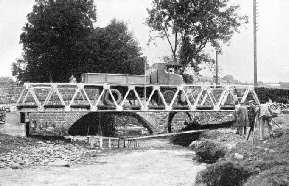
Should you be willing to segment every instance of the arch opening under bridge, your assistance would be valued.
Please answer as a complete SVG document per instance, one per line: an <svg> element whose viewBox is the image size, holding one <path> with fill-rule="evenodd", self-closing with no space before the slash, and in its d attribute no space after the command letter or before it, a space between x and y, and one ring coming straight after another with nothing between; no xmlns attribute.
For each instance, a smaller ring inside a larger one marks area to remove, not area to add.
<svg viewBox="0 0 289 186"><path fill-rule="evenodd" d="M129 128L133 131L129 134L137 134L140 132L144 132L148 134L152 134L155 133L155 127L148 122L145 118L138 114L133 112L91 112L78 119L68 130L68 135L79 135L83 136L90 135L100 135L105 136L116 137L120 135L125 135L123 130L127 130Z"/></svg>

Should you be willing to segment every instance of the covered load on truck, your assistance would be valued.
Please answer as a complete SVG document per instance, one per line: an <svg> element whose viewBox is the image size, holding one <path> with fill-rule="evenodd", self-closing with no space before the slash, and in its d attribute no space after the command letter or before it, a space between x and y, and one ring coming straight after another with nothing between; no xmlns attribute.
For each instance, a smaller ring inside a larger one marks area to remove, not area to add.
<svg viewBox="0 0 289 186"><path fill-rule="evenodd" d="M182 66L180 65L172 64L160 63L156 63L152 65L152 66L148 71L147 69L146 75L139 75L119 74L97 73L86 73L82 75L82 82L85 83L102 84L104 83L113 84L138 85L147 84L174 85L179 85L185 83L183 82L182 73Z"/></svg>
<svg viewBox="0 0 289 186"><path fill-rule="evenodd" d="M158 63L154 63L151 68L146 71L146 75L137 75L119 74L97 73L86 73L82 75L82 83L91 84L102 84L106 83L113 87L111 90L114 97L117 103L121 102L124 96L127 91L127 85L136 85L140 86L136 88L138 95L145 97L149 97L152 90L152 85L169 85L167 86L162 86L163 91L165 99L171 99L177 89L169 86L170 85L179 85L184 84L183 77L182 79L183 67L180 65L176 64ZM109 92L106 92L103 101L105 105L114 105L113 100ZM153 100L159 103L161 99L157 95L153 95ZM136 98L131 95L127 96L132 100Z"/></svg>

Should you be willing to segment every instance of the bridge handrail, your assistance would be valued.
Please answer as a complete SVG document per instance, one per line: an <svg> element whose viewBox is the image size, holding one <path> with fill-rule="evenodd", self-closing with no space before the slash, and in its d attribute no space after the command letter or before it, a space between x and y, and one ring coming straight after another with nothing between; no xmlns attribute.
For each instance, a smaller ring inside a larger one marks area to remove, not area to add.
<svg viewBox="0 0 289 186"><path fill-rule="evenodd" d="M17 102L17 110L20 111L28 110L35 111L75 111L75 109L94 111L157 111L174 111L178 110L187 111L207 110L216 111L222 111L222 109L233 109L235 101L238 100L242 102L246 102L249 94L256 103L259 104L258 98L254 90L254 86L250 85L190 85L186 84L178 85L163 85L159 84L146 86L138 84L134 85L105 84L79 83L25 83L24 88ZM131 98L131 94L133 94L134 102L138 103L135 105L127 105ZM103 99L107 100L109 96L111 98L110 105L106 105ZM89 91L97 91L97 95L93 96L90 95ZM180 96L184 104L177 105L180 100ZM56 104L52 98L58 98L58 103ZM143 98L143 92L148 92L147 96ZM228 99L231 99L230 104L226 106ZM116 93L123 99L118 99L115 94ZM159 100L160 102L156 104L152 102ZM120 90L124 92L122 94L118 93ZM167 90L171 90L171 92L166 93ZM80 96L83 100L79 101ZM171 98L167 98L169 94ZM155 96L159 96L156 100ZM145 89L147 91L141 91ZM123 88L119 90L118 88Z"/></svg>

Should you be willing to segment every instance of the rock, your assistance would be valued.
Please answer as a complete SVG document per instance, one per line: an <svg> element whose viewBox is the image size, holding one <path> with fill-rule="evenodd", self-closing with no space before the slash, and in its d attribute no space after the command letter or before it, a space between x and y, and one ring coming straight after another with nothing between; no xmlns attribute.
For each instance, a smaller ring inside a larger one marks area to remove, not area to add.
<svg viewBox="0 0 289 186"><path fill-rule="evenodd" d="M22 160L17 163L22 166L25 165L25 161Z"/></svg>
<svg viewBox="0 0 289 186"><path fill-rule="evenodd" d="M56 160L56 161L48 163L48 166L52 166L63 167L70 167L69 163L67 161L61 160Z"/></svg>
<svg viewBox="0 0 289 186"><path fill-rule="evenodd" d="M16 163L12 163L11 166L12 169L18 169L22 168L20 164Z"/></svg>
<svg viewBox="0 0 289 186"><path fill-rule="evenodd" d="M0 168L5 168L6 166L6 164L4 163L0 163Z"/></svg>
<svg viewBox="0 0 289 186"><path fill-rule="evenodd" d="M244 157L244 156L238 153L235 153L234 156L235 158L240 160L245 158Z"/></svg>
<svg viewBox="0 0 289 186"><path fill-rule="evenodd" d="M237 144L226 144L226 146L228 149L230 151L237 146L235 145Z"/></svg>
<svg viewBox="0 0 289 186"><path fill-rule="evenodd" d="M41 145L44 145L45 143L41 141L36 142Z"/></svg>
<svg viewBox="0 0 289 186"><path fill-rule="evenodd" d="M189 145L190 149L192 149L193 150L198 147L198 145L202 142L198 141L194 141Z"/></svg>

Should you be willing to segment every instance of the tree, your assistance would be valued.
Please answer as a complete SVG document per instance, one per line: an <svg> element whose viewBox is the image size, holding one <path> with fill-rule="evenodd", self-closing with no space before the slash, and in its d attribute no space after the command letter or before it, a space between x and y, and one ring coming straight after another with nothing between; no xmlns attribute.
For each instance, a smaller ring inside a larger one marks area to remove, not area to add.
<svg viewBox="0 0 289 186"><path fill-rule="evenodd" d="M111 73L118 74L116 73L129 74L144 74L144 68L146 64L146 58L142 56L141 49L133 36L133 33L129 31L127 26L124 22L113 19L109 24L109 25L103 28L96 28L93 32L87 39L87 48L91 53L87 62L81 72L107 73Z"/></svg>
<svg viewBox="0 0 289 186"><path fill-rule="evenodd" d="M33 11L27 15L28 22L23 28L23 32L20 37L20 41L23 45L23 59L19 59L13 63L13 71L17 76L17 78L23 81L38 82L46 82L50 81L55 82L67 82L72 74L76 73L86 58L86 52L83 51L84 45L83 41L93 30L93 24L96 20L96 9L93 0L36 0L36 3L33 7Z"/></svg>
<svg viewBox="0 0 289 186"><path fill-rule="evenodd" d="M228 82L229 83L233 83L234 81L234 77L231 75L227 75L222 78L223 80Z"/></svg>
<svg viewBox="0 0 289 186"><path fill-rule="evenodd" d="M157 32L157 36L152 36L152 39L159 37L167 40L170 46L174 61L184 65L191 63L191 67L195 67L202 62L214 62L208 55L203 52L204 47L209 44L221 53L221 43L227 43L231 38L235 32L239 32L240 26L248 22L247 17L236 13L240 6L236 5L229 5L229 0L153 0L152 8L147 10L149 15L146 21L147 24L153 33Z"/></svg>

